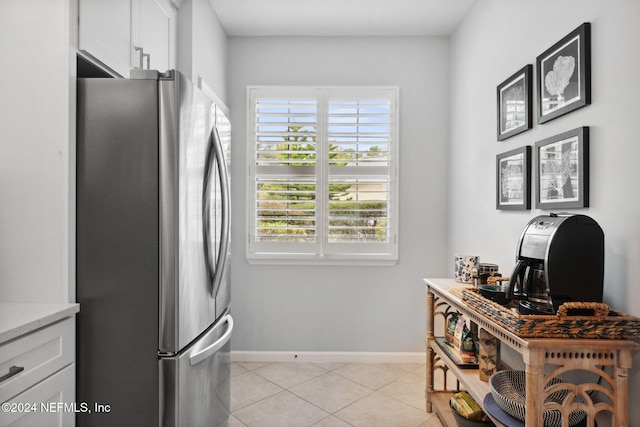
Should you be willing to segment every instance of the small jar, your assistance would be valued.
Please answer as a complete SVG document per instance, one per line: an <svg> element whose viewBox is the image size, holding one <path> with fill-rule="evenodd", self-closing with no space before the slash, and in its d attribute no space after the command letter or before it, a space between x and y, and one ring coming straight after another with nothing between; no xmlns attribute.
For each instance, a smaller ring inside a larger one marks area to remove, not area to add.
<svg viewBox="0 0 640 427"><path fill-rule="evenodd" d="M479 263L472 269L473 282L476 287L482 284L486 284L489 277L502 275L498 271L498 265L494 264L486 263Z"/></svg>

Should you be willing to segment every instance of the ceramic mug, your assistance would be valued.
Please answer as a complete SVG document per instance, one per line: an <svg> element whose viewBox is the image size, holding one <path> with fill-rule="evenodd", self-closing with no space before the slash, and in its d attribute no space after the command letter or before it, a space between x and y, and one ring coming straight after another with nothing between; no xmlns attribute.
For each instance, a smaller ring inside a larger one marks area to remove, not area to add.
<svg viewBox="0 0 640 427"><path fill-rule="evenodd" d="M475 267L479 260L479 255L455 254L455 264L454 277L455 281L465 283L473 283L472 273L472 269Z"/></svg>

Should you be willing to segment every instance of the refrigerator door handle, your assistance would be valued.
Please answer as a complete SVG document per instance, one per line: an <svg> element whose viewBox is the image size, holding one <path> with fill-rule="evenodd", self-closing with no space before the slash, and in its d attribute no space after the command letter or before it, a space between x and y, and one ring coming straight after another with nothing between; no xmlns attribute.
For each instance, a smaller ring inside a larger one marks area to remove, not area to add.
<svg viewBox="0 0 640 427"><path fill-rule="evenodd" d="M217 352L228 342L231 336L233 329L233 319L231 315L227 313L221 320L220 325L227 323L228 327L224 334L216 341L202 350L197 351L189 357L190 365L193 366L201 362Z"/></svg>
<svg viewBox="0 0 640 427"><path fill-rule="evenodd" d="M222 281L227 260L228 254L230 223L230 206L229 183L228 173L222 145L217 129L214 127L212 131L213 145L216 160L218 164L218 168L220 179L221 200L222 214L221 234L220 243L215 269L215 273L212 294L214 298L216 297Z"/></svg>
<svg viewBox="0 0 640 427"><path fill-rule="evenodd" d="M213 283L215 275L211 252L212 252L210 238L210 229L211 225L210 216L211 203L210 198L211 175L214 162L215 153L214 148L215 143L213 133L209 137L205 168L203 176L202 209L203 242L204 248L205 265L207 272L208 281L211 286L210 292L213 292Z"/></svg>
<svg viewBox="0 0 640 427"><path fill-rule="evenodd" d="M212 250L210 241L211 237L211 201L209 195L211 191L211 169L213 165L213 147L214 143L213 138L213 133L209 137L209 141L207 149L207 160L204 166L204 172L202 190L202 240L204 244L204 262L207 272L208 282L212 284L214 275L213 264L211 261L211 250Z"/></svg>

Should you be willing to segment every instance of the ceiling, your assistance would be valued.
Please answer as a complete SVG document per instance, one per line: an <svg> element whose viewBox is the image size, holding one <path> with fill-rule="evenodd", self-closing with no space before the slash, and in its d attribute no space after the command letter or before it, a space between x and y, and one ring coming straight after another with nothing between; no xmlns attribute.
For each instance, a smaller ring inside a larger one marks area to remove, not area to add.
<svg viewBox="0 0 640 427"><path fill-rule="evenodd" d="M475 0L209 0L217 14L228 36L446 36L452 33Z"/></svg>

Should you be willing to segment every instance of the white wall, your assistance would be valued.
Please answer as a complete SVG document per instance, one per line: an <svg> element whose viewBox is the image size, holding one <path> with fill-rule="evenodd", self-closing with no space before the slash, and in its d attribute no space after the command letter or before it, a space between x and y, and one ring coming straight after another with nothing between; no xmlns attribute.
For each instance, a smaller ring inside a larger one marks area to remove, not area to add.
<svg viewBox="0 0 640 427"><path fill-rule="evenodd" d="M62 302L75 301L74 268L75 190L75 117L70 117L69 112L75 102L75 63L69 45L74 39L70 29L76 12L74 0L3 0L0 4L0 50L3 60L0 74L0 300L20 302Z"/></svg>
<svg viewBox="0 0 640 427"><path fill-rule="evenodd" d="M233 200L232 251L232 309L236 325L231 347L235 350L267 351L424 352L425 313L425 288L421 279L427 275L445 275L446 222L448 137L447 132L448 42L446 38L232 38L230 43L229 91L233 130L232 194ZM249 265L245 259L246 239L245 171L246 85L392 85L400 87L400 260L394 267L266 266Z"/></svg>
<svg viewBox="0 0 640 427"><path fill-rule="evenodd" d="M478 253L482 261L499 263L502 272L510 273L515 261L515 247L522 229L531 217L549 212L534 209L520 212L496 211L495 206L495 155L582 126L590 126L590 208L571 211L588 215L599 222L605 233L605 266L604 301L616 309L640 316L640 284L637 279L640 250L640 200L637 196L637 184L640 180L638 132L640 85L638 70L640 66L640 25L640 3L636 0L540 0L533 2L506 0L477 0L451 39L451 126L449 176L451 190L448 256L460 251ZM583 22L590 22L592 34L592 104L502 142L496 141L496 86L526 64L535 64L536 57ZM640 392L640 357L637 353L634 359L635 368L629 373L631 403ZM640 407L631 404L630 425L640 426Z"/></svg>

